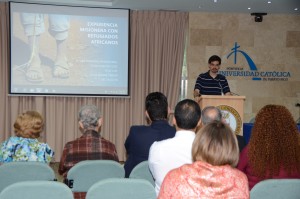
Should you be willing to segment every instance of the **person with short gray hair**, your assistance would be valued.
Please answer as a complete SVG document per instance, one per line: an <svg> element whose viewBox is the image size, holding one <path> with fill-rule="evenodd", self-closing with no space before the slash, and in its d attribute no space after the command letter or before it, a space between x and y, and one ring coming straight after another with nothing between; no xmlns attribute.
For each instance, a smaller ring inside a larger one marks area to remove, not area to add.
<svg viewBox="0 0 300 199"><path fill-rule="evenodd" d="M83 130L92 129L96 129L99 126L99 120L102 122L101 113L96 106L92 105L84 105L80 110L78 115L78 119L79 121L82 125Z"/></svg>
<svg viewBox="0 0 300 199"><path fill-rule="evenodd" d="M214 121L223 121L222 112L220 109L214 106L206 106L202 111L201 116L202 124L205 125L206 125ZM242 135L236 135L238 141L239 150L241 153L242 149L246 146L246 143Z"/></svg>
<svg viewBox="0 0 300 199"><path fill-rule="evenodd" d="M100 134L102 123L102 118L100 110L96 106L92 105L84 105L80 110L78 114L78 119L79 127L82 133L82 136L74 140L67 143L64 148L59 167L58 171L60 175L64 175L62 176L66 178L68 170L72 167L77 163L81 161L88 160L102 160L100 159L119 161L116 149L114 144L107 140L103 138Z"/></svg>
<svg viewBox="0 0 300 199"><path fill-rule="evenodd" d="M203 125L205 125L212 122L213 121L222 121L222 114L221 110L213 106L206 106L202 111L201 118Z"/></svg>

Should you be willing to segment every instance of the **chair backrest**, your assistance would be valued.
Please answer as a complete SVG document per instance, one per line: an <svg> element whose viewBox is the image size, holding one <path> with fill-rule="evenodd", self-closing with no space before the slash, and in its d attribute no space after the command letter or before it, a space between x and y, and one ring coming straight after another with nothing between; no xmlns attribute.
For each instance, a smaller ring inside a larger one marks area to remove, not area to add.
<svg viewBox="0 0 300 199"><path fill-rule="evenodd" d="M12 184L5 188L0 194L0 199L53 199L73 199L73 194L69 187L64 184L64 183L53 181L22 181L24 182L20 182Z"/></svg>
<svg viewBox="0 0 300 199"><path fill-rule="evenodd" d="M125 170L121 164L115 161L111 160L86 160L80 162L75 165L68 171L66 183L71 188L73 192L87 192L88 189L95 183L101 180L109 178L124 178L125 174Z"/></svg>
<svg viewBox="0 0 300 199"><path fill-rule="evenodd" d="M140 179L144 179L148 181L154 186L155 186L155 182L151 172L149 168L149 166L148 161L143 161L134 167L134 168L131 172L129 178Z"/></svg>
<svg viewBox="0 0 300 199"><path fill-rule="evenodd" d="M0 192L6 187L14 183L22 181L43 180L47 181L51 181L55 180L55 174L53 170L48 164L39 162L8 162L10 163L5 163L0 166Z"/></svg>
<svg viewBox="0 0 300 199"><path fill-rule="evenodd" d="M120 178L116 179L114 178L110 178L112 179L108 179L100 181L93 185L88 191L86 197L86 199L97 199L101 198L118 199L122 198L123 199L155 199L156 195L154 187L147 180L141 179Z"/></svg>
<svg viewBox="0 0 300 199"><path fill-rule="evenodd" d="M254 123L255 121L255 117L254 117L250 119L249 123Z"/></svg>
<svg viewBox="0 0 300 199"><path fill-rule="evenodd" d="M250 194L250 199L283 199L281 198L288 199L299 199L300 197L300 179L267 179L269 180L265 180L258 183L251 189Z"/></svg>

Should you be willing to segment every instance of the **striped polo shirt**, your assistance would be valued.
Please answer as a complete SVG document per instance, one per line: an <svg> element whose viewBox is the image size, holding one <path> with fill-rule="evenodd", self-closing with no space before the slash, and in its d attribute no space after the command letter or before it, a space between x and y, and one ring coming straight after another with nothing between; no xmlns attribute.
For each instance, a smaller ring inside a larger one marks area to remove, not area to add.
<svg viewBox="0 0 300 199"><path fill-rule="evenodd" d="M224 75L219 74L214 78L211 77L208 70L208 72L200 74L197 79L196 82L194 89L199 89L201 95L222 95L222 90L225 95L228 92L230 92L230 89L228 83Z"/></svg>

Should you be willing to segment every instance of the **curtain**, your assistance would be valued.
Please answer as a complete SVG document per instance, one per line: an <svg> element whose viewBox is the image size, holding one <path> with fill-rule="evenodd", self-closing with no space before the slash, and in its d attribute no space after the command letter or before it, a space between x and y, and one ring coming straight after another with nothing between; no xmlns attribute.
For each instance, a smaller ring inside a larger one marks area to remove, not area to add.
<svg viewBox="0 0 300 199"><path fill-rule="evenodd" d="M181 70L183 61L185 37L188 23L188 13L174 12L148 11L131 11L130 34L130 97L126 98L76 97L40 96L8 96L9 70L9 18L8 3L1 2L0 5L0 27L1 31L0 46L0 68L1 72L0 89L0 121L1 131L0 140L1 142L14 134L13 124L18 114L28 110L37 110L42 114L45 120L45 127L40 139L41 141L46 142L55 150L55 162L59 162L62 151L66 142L73 140L81 135L78 126L77 115L81 106L87 104L94 104L101 110L103 117L103 125L101 131L101 135L115 144L121 161L125 161L126 155L125 153L124 142L127 136L131 125L141 125L146 124L144 113L144 102L145 98L149 92L158 91L163 92L168 98L172 110L179 99L179 93L181 77Z"/></svg>
<svg viewBox="0 0 300 199"><path fill-rule="evenodd" d="M139 70L132 70L131 76L133 76L132 89L136 92L132 93L132 97L141 98L139 106L143 106L145 97L149 92L160 91L164 93L168 98L171 110L172 108L173 110L179 98L180 89L181 73L183 62L184 48L186 32L188 24L188 13L179 12L145 11L131 11L131 25L130 29L131 33L131 63L134 68L139 68ZM142 122L133 120L134 124Z"/></svg>

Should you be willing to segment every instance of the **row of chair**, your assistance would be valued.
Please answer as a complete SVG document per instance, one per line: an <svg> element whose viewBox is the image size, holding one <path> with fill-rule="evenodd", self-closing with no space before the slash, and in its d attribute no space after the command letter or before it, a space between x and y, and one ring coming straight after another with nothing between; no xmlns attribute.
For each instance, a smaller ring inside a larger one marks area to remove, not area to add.
<svg viewBox="0 0 300 199"><path fill-rule="evenodd" d="M97 199L101 198L108 199L120 199L118 198L127 199L155 199L156 197L155 191L153 186L147 181L143 179L136 179L114 178L109 178L98 182L91 186L87 192L86 199ZM63 183L54 181L24 181L10 185L3 190L0 194L0 199L41 199L39 198L48 199L73 199L73 194L71 190L68 186Z"/></svg>
<svg viewBox="0 0 300 199"><path fill-rule="evenodd" d="M127 199L126 195L129 198L135 199L148 198L155 198L155 193L154 193L150 183L144 180L130 181L130 179L121 179L122 183L115 183L120 179L110 179L101 181L93 185L89 190L87 195L87 199L106 198L115 199L119 198L123 198ZM300 179L269 179L260 182L256 185L253 188L250 192L250 199L300 199ZM136 189L130 189L133 184ZM145 184L145 186L140 185L141 182ZM129 192L133 191L133 193Z"/></svg>
<svg viewBox="0 0 300 199"><path fill-rule="evenodd" d="M128 180L129 179L124 179L125 173L124 169L122 165L114 161L108 160L89 160L80 162L70 169L67 175L67 179L65 180L65 184L68 185L68 189L72 192L87 192L92 186L103 179L114 178L118 179L122 179L124 182L117 182L122 184ZM41 185L44 184L44 187L40 187L42 191L45 187L49 186L50 181L55 181L55 174L53 170L46 164L37 162L13 162L4 164L0 168L0 192L6 187L17 182L27 181L49 181L44 183L40 183ZM154 180L149 169L147 160L136 166L132 172L130 176L131 179L144 179L150 184L152 188L154 194ZM126 184L130 186L130 183L142 183L138 182L131 181ZM22 183L17 186L23 186ZM141 187L140 190L144 190ZM34 182L30 183L35 184Z"/></svg>
<svg viewBox="0 0 300 199"><path fill-rule="evenodd" d="M89 160L80 162L70 169L67 176L65 183L71 188L73 192L86 192L92 185L100 180L108 178L124 178L125 174L124 169L122 165L114 161L108 160ZM54 171L46 164L37 162L13 162L4 164L0 168L0 192L7 186L13 183L28 180L40 180L51 181L56 180ZM154 180L150 172L147 161L145 161L136 166L132 172L129 178L143 179L147 179L154 187Z"/></svg>
<svg viewBox="0 0 300 199"><path fill-rule="evenodd" d="M135 167L130 175L130 179L125 179L124 176L125 175L123 166L115 161L105 160L91 160L81 162L72 167L68 173L66 183L55 182L55 176L54 172L47 164L35 162L17 162L7 163L0 166L0 199L30 199L41 198L45 199L56 198L62 198L66 199L73 198L72 192L87 192L86 199L103 198L128 198L143 198L147 199L155 198L154 181L148 166L147 161L141 163ZM300 179L282 179L278 180L272 179L263 181L254 186L250 193L250 199L275 199L277 198L300 199ZM102 195L99 198L98 194ZM54 195L56 194L63 194L61 195Z"/></svg>
<svg viewBox="0 0 300 199"><path fill-rule="evenodd" d="M141 179L109 178L109 179L101 180L90 187L86 195L86 199L97 199L101 198L110 199L156 199L154 188L147 180ZM0 199L40 199L41 197L44 199L73 199L73 195L69 187L62 183L53 181L24 181L22 182L15 183L5 188L0 194ZM300 179L271 179L262 181L253 188L250 193L250 199L300 199Z"/></svg>

